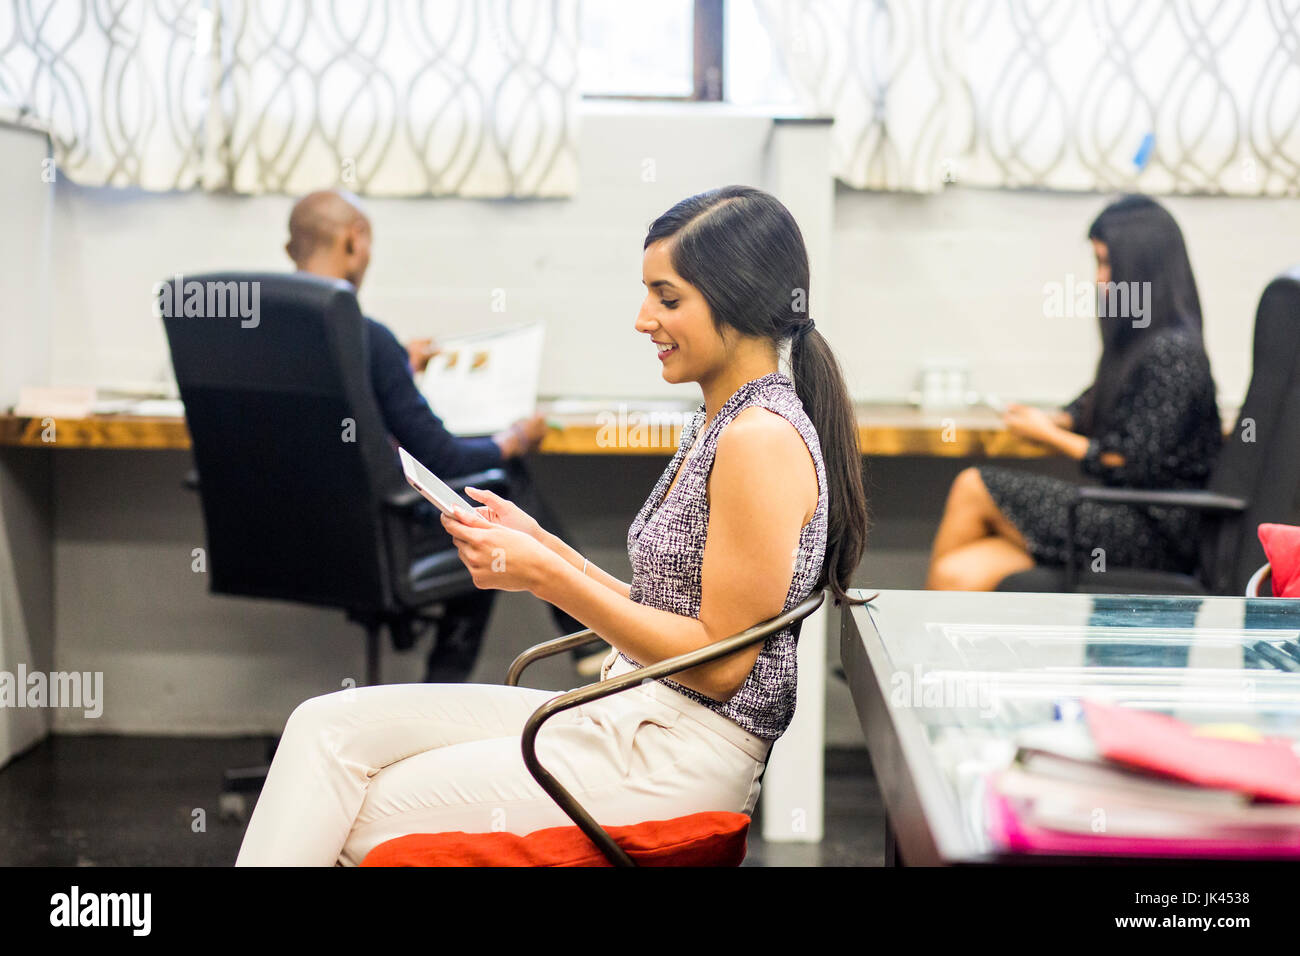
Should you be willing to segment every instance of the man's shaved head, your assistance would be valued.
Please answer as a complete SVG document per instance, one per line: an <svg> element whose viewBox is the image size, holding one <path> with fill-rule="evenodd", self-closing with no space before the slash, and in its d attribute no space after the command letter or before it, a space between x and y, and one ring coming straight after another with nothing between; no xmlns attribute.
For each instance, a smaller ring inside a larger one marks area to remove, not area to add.
<svg viewBox="0 0 1300 956"><path fill-rule="evenodd" d="M296 203L291 213L289 224L290 239L284 248L300 270L350 281L355 287L360 287L370 260L371 230L369 221L356 195L340 190L323 190L310 193Z"/></svg>
<svg viewBox="0 0 1300 956"><path fill-rule="evenodd" d="M344 230L359 223L370 224L361 208L359 199L351 193L337 190L323 190L309 193L296 203L291 213L289 224L290 238L285 250L300 267L316 252L333 244Z"/></svg>

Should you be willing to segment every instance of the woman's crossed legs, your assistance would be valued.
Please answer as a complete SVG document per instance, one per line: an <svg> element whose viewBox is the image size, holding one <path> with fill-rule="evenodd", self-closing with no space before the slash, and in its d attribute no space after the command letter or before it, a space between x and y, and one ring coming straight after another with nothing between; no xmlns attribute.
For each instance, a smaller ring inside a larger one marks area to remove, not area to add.
<svg viewBox="0 0 1300 956"><path fill-rule="evenodd" d="M1013 573L1030 569L1035 565L1026 541L1017 529L1001 512L976 468L968 467L958 474L950 490L942 519L933 544L926 587L935 590L993 590L1002 579Z"/></svg>

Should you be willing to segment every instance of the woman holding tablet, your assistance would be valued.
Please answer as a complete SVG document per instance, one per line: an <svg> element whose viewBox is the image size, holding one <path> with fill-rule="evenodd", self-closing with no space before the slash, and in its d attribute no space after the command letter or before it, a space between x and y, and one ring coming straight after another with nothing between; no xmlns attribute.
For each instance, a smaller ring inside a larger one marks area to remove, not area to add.
<svg viewBox="0 0 1300 956"><path fill-rule="evenodd" d="M1097 265L1097 313L1103 347L1092 386L1056 415L1024 405L1010 405L1003 417L1010 432L1041 442L1078 461L1083 475L1110 487L1156 489L1204 488L1223 440L1214 382L1202 338L1199 298L1181 231L1172 216L1154 200L1133 194L1106 206L1089 230ZM966 468L954 481L933 546L927 586L933 589L992 590L1004 577L1038 564L1064 566L1067 553L1067 508L1075 494L1075 484L1055 478L992 466ZM1104 556L1104 565L1187 572L1195 565L1197 515L1185 508L1132 506L1088 501L1077 507L1075 541L1089 566Z"/></svg>
<svg viewBox="0 0 1300 956"><path fill-rule="evenodd" d="M734 185L685 199L653 222L643 245L644 300L634 326L653 343L666 381L699 385L703 399L675 455L628 530L632 582L618 580L548 533L520 509L490 493L466 491L483 507L443 519L478 587L530 592L568 612L612 645L603 678L709 645L792 607L825 586L842 602L864 548L867 518L854 416L838 363L806 312L810 267L799 227L780 201L757 189ZM309 699L291 715L241 848L238 864L358 864L375 845L406 833L505 830L521 834L572 822L534 781L522 762L519 737L526 718L554 692L494 685L397 685L360 688ZM603 826L630 824L713 810L752 813L770 746L788 727L795 705L796 641L789 628L734 656L556 715L538 735L538 757ZM790 375L780 368L788 344Z"/></svg>

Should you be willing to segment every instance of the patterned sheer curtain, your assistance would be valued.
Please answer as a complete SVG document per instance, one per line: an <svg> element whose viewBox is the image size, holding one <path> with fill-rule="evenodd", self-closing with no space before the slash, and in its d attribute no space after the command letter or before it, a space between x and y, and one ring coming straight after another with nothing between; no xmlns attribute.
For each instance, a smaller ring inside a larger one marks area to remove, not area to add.
<svg viewBox="0 0 1300 956"><path fill-rule="evenodd" d="M932 192L950 181L988 187L1252 195L1300 195L1300 0L757 0L758 12L803 108L834 116L835 175L857 188Z"/></svg>
<svg viewBox="0 0 1300 956"><path fill-rule="evenodd" d="M576 190L577 0L43 0L15 0L0 16L0 105L51 130L59 171L79 183L163 190L198 187L247 193L304 191L336 184L366 195L569 196Z"/></svg>
<svg viewBox="0 0 1300 956"><path fill-rule="evenodd" d="M0 103L12 117L47 128L52 135L57 170L76 181L94 185L139 186L152 190L183 189L199 184L203 171L210 83L203 47L211 48L212 11L196 0L165 2L82 2L78 0L14 0L0 8Z"/></svg>

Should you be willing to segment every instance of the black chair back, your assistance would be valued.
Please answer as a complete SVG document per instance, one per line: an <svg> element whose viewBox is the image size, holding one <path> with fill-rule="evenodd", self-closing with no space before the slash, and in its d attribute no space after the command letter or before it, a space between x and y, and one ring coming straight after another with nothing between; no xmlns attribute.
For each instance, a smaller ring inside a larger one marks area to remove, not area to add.
<svg viewBox="0 0 1300 956"><path fill-rule="evenodd" d="M1250 504L1234 530L1225 523L1218 541L1206 543L1221 556L1217 563L1226 592L1240 594L1254 572L1265 562L1256 531L1261 522L1297 523L1300 512L1300 266L1271 280L1261 296L1255 320L1252 378L1234 429L1226 440L1207 490L1246 499Z"/></svg>
<svg viewBox="0 0 1300 956"><path fill-rule="evenodd" d="M383 500L406 486L371 390L365 332L356 297L345 283L302 274L221 273L172 279L170 313L163 312L172 360L191 435L208 542L208 566L212 592L296 601L382 615L395 608L383 528ZM232 308L232 290L255 310Z"/></svg>

